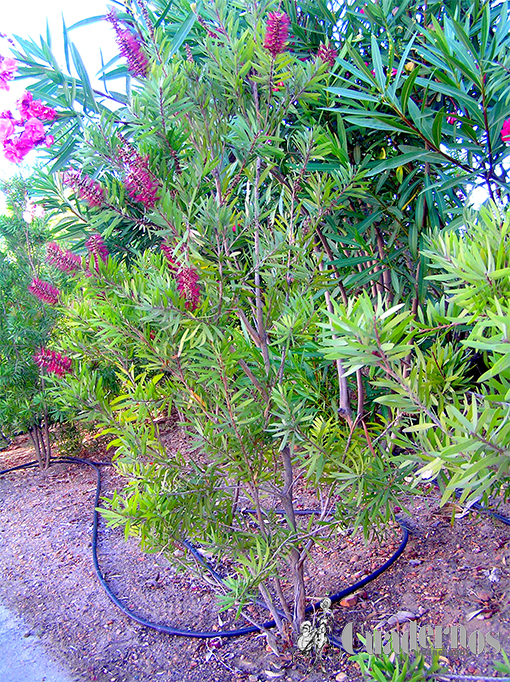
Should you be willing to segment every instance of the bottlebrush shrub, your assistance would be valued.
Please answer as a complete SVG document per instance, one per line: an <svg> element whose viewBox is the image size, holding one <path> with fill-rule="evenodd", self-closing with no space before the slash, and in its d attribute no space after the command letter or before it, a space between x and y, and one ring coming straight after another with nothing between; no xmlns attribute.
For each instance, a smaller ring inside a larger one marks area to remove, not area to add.
<svg viewBox="0 0 510 682"><path fill-rule="evenodd" d="M350 516L367 530L390 519L394 497L402 488L406 470L372 454L360 420L357 426L340 361L326 362L319 349L336 285L332 269L324 264L329 246L320 230L328 216L341 209L347 198L363 194L363 175L354 173L337 137L319 123L305 122L307 106L324 95L332 64L315 55L305 62L289 51L286 37L287 18L272 19L263 7L251 7L241 20L252 28L233 43L212 37L211 33L237 31L234 11L223 28L199 21L192 48L201 60L189 61L187 51L170 59L155 29L151 65L127 109L91 121L65 175L40 180L67 231L108 235L109 259L97 258L66 303L68 310L60 341L62 355L73 358L73 372L54 380L54 399L75 408L85 420L96 421L111 435L117 463L127 479L126 489L113 497L103 513L110 523L122 524L151 550L188 539L230 562L232 568L221 606L238 610L259 594L285 633L281 612L298 633L307 602L305 568L315 542L331 540ZM189 435L189 449L201 452L200 458L184 453L168 455L160 438L158 419L176 408ZM316 514L306 518L296 515L297 482L306 480ZM114 371L121 385L113 394L100 377L108 370ZM101 186L101 203L89 201L90 177ZM240 63L251 65L233 81L224 73L234 74ZM268 24L273 33L272 52L267 47ZM149 55L152 37L148 33L144 48ZM284 83L275 100L274 84ZM248 516L238 512L245 507L255 510ZM336 162L321 168L325 156ZM388 490L388 466L394 473ZM214 54L221 49L221 67Z"/></svg>

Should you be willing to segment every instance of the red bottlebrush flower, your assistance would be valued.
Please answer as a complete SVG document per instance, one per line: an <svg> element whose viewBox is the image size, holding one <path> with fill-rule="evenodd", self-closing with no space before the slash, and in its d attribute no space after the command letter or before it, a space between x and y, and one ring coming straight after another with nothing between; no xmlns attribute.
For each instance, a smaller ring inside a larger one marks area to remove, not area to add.
<svg viewBox="0 0 510 682"><path fill-rule="evenodd" d="M176 271L177 269L175 261L173 257L174 253L172 248L168 242L163 242L160 246L161 250L168 262L171 271Z"/></svg>
<svg viewBox="0 0 510 682"><path fill-rule="evenodd" d="M506 119L502 127L501 134L502 140L506 143L510 143L510 119Z"/></svg>
<svg viewBox="0 0 510 682"><path fill-rule="evenodd" d="M0 55L0 89L8 91L10 86L8 85L8 81L14 80L14 75L18 69L16 61L14 59Z"/></svg>
<svg viewBox="0 0 510 682"><path fill-rule="evenodd" d="M140 38L136 36L127 28L123 28L119 22L114 11L111 11L106 18L112 25L115 31L117 45L122 56L126 59L130 73L135 77L146 78L148 74L149 64L147 57L140 46Z"/></svg>
<svg viewBox="0 0 510 682"><path fill-rule="evenodd" d="M189 63L193 63L195 61L194 60L191 48L188 44L185 44L185 48L187 59L187 60Z"/></svg>
<svg viewBox="0 0 510 682"><path fill-rule="evenodd" d="M55 374L62 377L67 373L71 372L72 368L72 360L68 357L47 349L41 348L33 357L34 362L38 365L39 368Z"/></svg>
<svg viewBox="0 0 510 682"><path fill-rule="evenodd" d="M103 262L107 261L109 253L105 243L102 236L98 233L96 233L89 238L85 243L85 245L88 250L94 261L96 270L98 269L98 260L100 257Z"/></svg>
<svg viewBox="0 0 510 682"><path fill-rule="evenodd" d="M264 43L264 48L268 50L272 56L274 58L285 50L285 44L288 38L288 31L290 23L289 17L283 12L276 12L272 13L269 13L266 27L266 31Z"/></svg>
<svg viewBox="0 0 510 682"><path fill-rule="evenodd" d="M50 107L44 106L40 100L33 101L33 94L27 90L23 95L21 99L17 102L17 106L22 122L26 121L31 118L36 118L43 122L50 122L56 119L57 114L55 110Z"/></svg>
<svg viewBox="0 0 510 682"><path fill-rule="evenodd" d="M159 198L157 194L159 188L159 184L157 180L150 171L148 165L148 157L143 158L133 147L121 137L121 144L118 150L118 155L124 166L125 170L125 185L128 195L135 201L142 203L149 208L153 208Z"/></svg>
<svg viewBox="0 0 510 682"><path fill-rule="evenodd" d="M321 44L318 49L317 56L324 62L329 64L332 69L334 67L335 61L338 56L338 52L331 45L327 45Z"/></svg>
<svg viewBox="0 0 510 682"><path fill-rule="evenodd" d="M34 278L28 289L30 292L40 300L49 305L57 305L59 298L59 290L51 285L50 283Z"/></svg>
<svg viewBox="0 0 510 682"><path fill-rule="evenodd" d="M68 272L68 273L77 271L81 266L81 259L75 254L68 250L64 252L56 242L52 242L47 245L47 254L46 258L47 262L63 272Z"/></svg>
<svg viewBox="0 0 510 682"><path fill-rule="evenodd" d="M104 202L104 191L100 184L85 174L82 175L79 171L70 170L63 174L63 179L64 183L73 189L81 199L85 200L92 207L101 207Z"/></svg>
<svg viewBox="0 0 510 682"><path fill-rule="evenodd" d="M198 284L199 278L199 274L194 268L188 267L183 267L178 273L176 277L178 291L180 295L186 302L185 304L187 309L195 310L199 303L200 291Z"/></svg>

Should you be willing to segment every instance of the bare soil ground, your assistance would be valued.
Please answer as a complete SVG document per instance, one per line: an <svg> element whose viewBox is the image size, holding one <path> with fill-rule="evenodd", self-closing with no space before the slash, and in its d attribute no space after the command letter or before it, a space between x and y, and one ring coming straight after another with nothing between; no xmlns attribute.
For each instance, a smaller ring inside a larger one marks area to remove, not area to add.
<svg viewBox="0 0 510 682"><path fill-rule="evenodd" d="M58 464L46 471L34 470L16 472L0 477L0 603L21 616L26 626L25 636L41 639L50 655L64 666L73 681L115 682L148 681L211 682L280 680L286 682L359 679L359 667L342 651L330 646L324 656L322 669L297 652L272 653L263 635L208 641L161 635L128 619L109 600L94 575L91 554L91 530L96 475L89 467ZM440 509L438 493L432 487L411 501L413 532L405 553L396 564L343 606L334 606L335 632L339 633L346 623L353 622L355 632L393 629L396 621L414 617L419 627L464 625L468 636L476 630L491 634L510 653L510 528L486 516L469 512L451 524L451 509ZM129 608L150 621L197 629L219 629L230 626L219 622L212 588L195 576L176 572L163 556L144 554L132 538L125 542L122 531L107 529L101 524L99 560L109 584ZM306 578L314 601L348 586L383 563L398 545L398 536L366 546L360 536L350 536L328 550L319 550ZM444 673L472 676L495 675L493 663L502 657L487 646L477 656L467 648L443 649ZM33 452L26 437L22 436L0 454L0 470L33 459ZM112 468L103 468L103 496L122 486L122 481ZM108 459L104 451L90 453L91 459ZM409 628L409 622L396 624L402 632ZM509 505L502 505L500 510L510 515Z"/></svg>

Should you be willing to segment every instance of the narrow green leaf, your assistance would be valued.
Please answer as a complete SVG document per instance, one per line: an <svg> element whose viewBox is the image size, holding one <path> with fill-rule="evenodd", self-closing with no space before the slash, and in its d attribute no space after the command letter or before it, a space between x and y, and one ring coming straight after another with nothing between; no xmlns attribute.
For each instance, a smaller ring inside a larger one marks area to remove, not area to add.
<svg viewBox="0 0 510 682"><path fill-rule="evenodd" d="M172 5L173 1L174 0L170 0L161 15L158 19L155 24L155 28L158 28L162 22L163 22L167 15Z"/></svg>
<svg viewBox="0 0 510 682"><path fill-rule="evenodd" d="M69 74L71 69L70 64L69 49L68 30L65 21L63 13L62 14L63 35L64 45L64 53L67 70Z"/></svg>
<svg viewBox="0 0 510 682"><path fill-rule="evenodd" d="M95 15L97 16L90 17L79 21L72 25L73 26L68 27L68 31L74 30L74 29L100 22L105 21L105 15Z"/></svg>
<svg viewBox="0 0 510 682"><path fill-rule="evenodd" d="M171 45L170 52L170 57L174 55L179 49L190 32L194 25L196 20L196 16L194 12L190 12L175 35Z"/></svg>
<svg viewBox="0 0 510 682"><path fill-rule="evenodd" d="M327 89L329 93L335 94L343 98L351 99L357 101L366 101L376 103L380 103L380 98L358 90L344 88L332 87Z"/></svg>
<svg viewBox="0 0 510 682"><path fill-rule="evenodd" d="M406 79L402 88L401 97L401 104L402 112L405 114L407 110L407 105L419 72L419 68L417 66Z"/></svg>
<svg viewBox="0 0 510 682"><path fill-rule="evenodd" d="M371 38L372 58L377 81L382 91L386 90L386 79L384 73L381 55L378 42L377 43L376 37L372 34Z"/></svg>
<svg viewBox="0 0 510 682"><path fill-rule="evenodd" d="M435 144L438 149L441 145L442 137L441 138L442 131L442 124L445 112L444 106L436 115L432 127L432 137Z"/></svg>
<svg viewBox="0 0 510 682"><path fill-rule="evenodd" d="M73 43L70 43L70 49L73 62L77 73L81 81L81 83L85 97L84 106L88 106L97 111L98 109L87 72L80 55L76 47Z"/></svg>

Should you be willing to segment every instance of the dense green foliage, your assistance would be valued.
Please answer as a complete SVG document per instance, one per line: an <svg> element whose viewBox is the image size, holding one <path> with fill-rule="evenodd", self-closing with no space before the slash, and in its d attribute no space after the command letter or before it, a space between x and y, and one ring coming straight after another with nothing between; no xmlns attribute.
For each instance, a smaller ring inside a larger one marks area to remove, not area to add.
<svg viewBox="0 0 510 682"><path fill-rule="evenodd" d="M28 290L31 280L45 271L45 243L48 237L48 230L44 220L27 215L27 203L28 199L26 183L20 179L16 179L1 186L8 201L6 215L0 217L0 429L6 436L14 433L29 431L33 441L39 461L46 464L51 452L48 431L48 397L40 370L32 357L49 339L56 317L56 311L37 300Z"/></svg>
<svg viewBox="0 0 510 682"><path fill-rule="evenodd" d="M59 345L73 360L74 373L54 382L53 398L113 436L116 460L128 483L107 505L106 518L140 537L147 548L157 550L190 539L232 563L220 601L238 610L259 591L283 631L281 612L298 630L306 602L304 567L315 542L327 542L347 521L370 529L391 519L393 504L402 492L425 477L441 475L446 498L455 490L493 492L507 483L509 367L507 331L509 273L506 161L510 150L501 133L507 117L510 88L510 23L507 4L446 2L427 6L387 1L327 9L326 4L223 2L194 5L153 1L110 16L129 66L108 65L103 75L104 86L125 75L126 93L95 93L66 29L67 73L57 69L47 40L19 42L20 74L36 78L34 93L58 111L50 171L36 182L62 236L90 252L69 296ZM190 437L187 451L169 455L160 432L161 420L177 412ZM292 497L304 480L314 497L315 515L299 520ZM488 197L480 213L464 210L474 186ZM291 20L290 37L286 37L284 8Z"/></svg>

